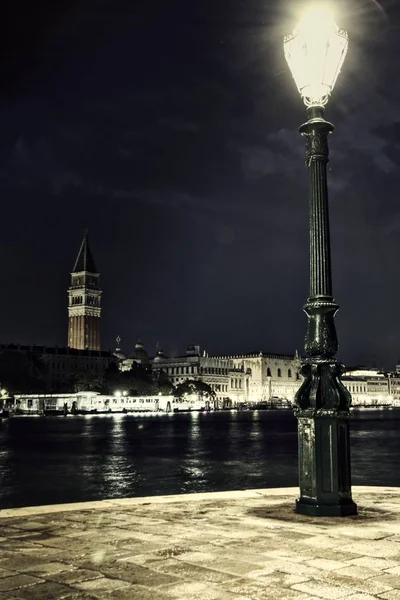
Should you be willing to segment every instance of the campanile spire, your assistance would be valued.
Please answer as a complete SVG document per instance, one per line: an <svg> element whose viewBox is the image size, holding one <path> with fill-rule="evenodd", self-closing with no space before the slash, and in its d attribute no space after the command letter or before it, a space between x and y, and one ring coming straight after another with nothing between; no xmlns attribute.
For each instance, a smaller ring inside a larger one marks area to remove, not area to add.
<svg viewBox="0 0 400 600"><path fill-rule="evenodd" d="M81 245L71 274L71 284L68 291L69 296L68 311L69 324L68 331L68 347L77 349L100 350L100 341L101 291L99 285L99 274L96 268L90 248L89 244L88 231L85 230Z"/></svg>

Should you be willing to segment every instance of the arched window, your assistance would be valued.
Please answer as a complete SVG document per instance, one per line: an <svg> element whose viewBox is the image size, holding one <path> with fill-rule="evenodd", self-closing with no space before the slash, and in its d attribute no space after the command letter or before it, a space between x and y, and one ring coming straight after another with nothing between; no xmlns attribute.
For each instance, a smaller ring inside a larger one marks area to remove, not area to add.
<svg viewBox="0 0 400 600"><path fill-rule="evenodd" d="M279 368L278 367L277 372L278 377L281 377L281 369Z"/></svg>
<svg viewBox="0 0 400 600"><path fill-rule="evenodd" d="M271 376L271 371L269 367L267 369L267 376Z"/></svg>
<svg viewBox="0 0 400 600"><path fill-rule="evenodd" d="M291 369L288 369L288 377L291 378L292 376L292 374Z"/></svg>

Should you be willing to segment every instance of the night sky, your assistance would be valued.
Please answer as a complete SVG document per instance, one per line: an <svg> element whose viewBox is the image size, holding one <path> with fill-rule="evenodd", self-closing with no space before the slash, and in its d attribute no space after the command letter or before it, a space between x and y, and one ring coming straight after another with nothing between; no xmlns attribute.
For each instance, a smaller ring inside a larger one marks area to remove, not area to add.
<svg viewBox="0 0 400 600"><path fill-rule="evenodd" d="M306 322L302 309L308 290L308 232L307 171L303 161L303 141L297 130L307 115L283 57L282 37L293 30L303 3L286 0L43 0L39 3L7 0L0 31L0 135L1 259L0 341L65 346L69 277L86 227L100 275L103 294L102 336L104 349L113 348L119 333L124 351L130 352L139 336L150 354L155 354L157 342L168 355L184 353L188 344L198 343L211 354L259 351L290 353L302 348ZM398 272L400 253L400 7L398 1L349 0L335 3L338 24L349 31L350 49L325 115L337 127L330 139L331 158L329 173L334 296L341 307L337 320L341 359L348 364L374 364L392 369L400 354L400 279Z"/></svg>

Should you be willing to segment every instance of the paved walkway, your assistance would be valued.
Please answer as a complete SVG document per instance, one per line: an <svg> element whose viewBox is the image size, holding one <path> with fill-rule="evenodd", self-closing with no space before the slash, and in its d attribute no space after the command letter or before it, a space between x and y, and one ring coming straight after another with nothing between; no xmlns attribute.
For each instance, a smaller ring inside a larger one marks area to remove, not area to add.
<svg viewBox="0 0 400 600"><path fill-rule="evenodd" d="M357 517L335 518L312 518L296 515L293 510L297 489L257 490L251 491L143 498L7 510L0 511L0 600L99 600L249 600L289 600L348 599L355 600L400 599L400 488L360 488L353 488L353 495L361 511Z"/></svg>

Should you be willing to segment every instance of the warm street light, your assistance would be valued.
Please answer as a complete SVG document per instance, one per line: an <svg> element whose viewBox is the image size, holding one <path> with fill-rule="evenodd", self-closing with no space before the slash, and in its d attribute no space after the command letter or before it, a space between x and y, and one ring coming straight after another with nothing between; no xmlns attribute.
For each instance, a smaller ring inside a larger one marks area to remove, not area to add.
<svg viewBox="0 0 400 600"><path fill-rule="evenodd" d="M334 21L331 11L324 6L315 6L307 11L292 34L286 37L284 41L285 57L288 63L297 86L306 106L324 106L327 102L335 84L345 58L348 46L348 37L347 32L340 30Z"/></svg>
<svg viewBox="0 0 400 600"><path fill-rule="evenodd" d="M307 107L308 121L300 127L300 132L306 139L306 164L309 169L310 277L310 293L304 308L308 318L305 347L308 357L302 366L303 382L295 397L295 413L298 419L300 497L295 504L297 513L318 516L344 516L358 513L351 496L350 450L349 439L349 410L352 396L339 380L344 367L336 360L338 345L334 317L339 308L332 295L330 241L327 181L326 166L328 162L328 136L333 130L333 125L324 119L324 107L329 98L346 55L348 43L347 33L339 29L328 9L320 5L309 10L291 35L287 36L284 41L285 56L299 91Z"/></svg>

